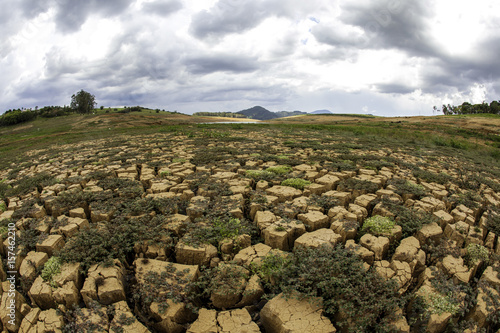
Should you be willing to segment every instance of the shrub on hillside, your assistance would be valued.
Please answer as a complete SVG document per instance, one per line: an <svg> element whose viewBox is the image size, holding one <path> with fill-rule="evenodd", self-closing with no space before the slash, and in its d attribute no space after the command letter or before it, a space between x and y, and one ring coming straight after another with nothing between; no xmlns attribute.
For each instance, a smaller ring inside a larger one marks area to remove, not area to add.
<svg viewBox="0 0 500 333"><path fill-rule="evenodd" d="M0 117L0 126L7 126L14 125L25 122L35 119L37 115L36 111L26 110L27 111L15 110L13 111L7 111L4 115Z"/></svg>

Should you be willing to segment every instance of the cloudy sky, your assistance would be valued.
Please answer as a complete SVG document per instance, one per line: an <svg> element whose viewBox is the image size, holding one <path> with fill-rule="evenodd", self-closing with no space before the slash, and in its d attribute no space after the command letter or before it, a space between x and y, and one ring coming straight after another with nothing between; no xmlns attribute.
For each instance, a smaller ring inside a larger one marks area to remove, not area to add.
<svg viewBox="0 0 500 333"><path fill-rule="evenodd" d="M69 104L71 95L82 89L95 94L98 105L111 106L138 105L190 113L198 111L236 111L259 104L273 111L292 110L312 111L325 108L340 113L369 113L379 115L432 115L432 106L445 103L460 104L464 101L476 103L500 99L500 2L491 0L459 1L427 0L107 0L0 0L0 113L11 108Z"/></svg>

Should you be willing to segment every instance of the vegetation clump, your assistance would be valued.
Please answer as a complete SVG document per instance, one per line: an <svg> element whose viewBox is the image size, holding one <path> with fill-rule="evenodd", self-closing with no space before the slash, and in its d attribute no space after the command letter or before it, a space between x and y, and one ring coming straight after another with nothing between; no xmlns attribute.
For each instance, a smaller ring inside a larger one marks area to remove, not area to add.
<svg viewBox="0 0 500 333"><path fill-rule="evenodd" d="M360 232L363 234L365 233L369 233L373 235L378 236L386 235L391 232L391 231L397 223L393 219L377 215L366 219L365 220L362 227Z"/></svg>
<svg viewBox="0 0 500 333"><path fill-rule="evenodd" d="M61 272L62 261L58 257L54 256L52 256L45 264L41 273L41 276L43 280L47 282L53 287L57 287L53 280L53 277Z"/></svg>
<svg viewBox="0 0 500 333"><path fill-rule="evenodd" d="M489 260L489 250L485 247L479 244L474 243L470 243L467 247L466 249L465 262L467 266L471 267L478 262L482 261L482 262L487 264Z"/></svg>
<svg viewBox="0 0 500 333"><path fill-rule="evenodd" d="M253 179L253 180L258 181L263 180L268 181L273 180L276 176L276 174L272 172L264 170L247 170L246 172L246 176Z"/></svg>
<svg viewBox="0 0 500 333"><path fill-rule="evenodd" d="M279 165L281 166L276 166L270 167L266 169L267 172L271 172L277 175L285 175L289 173L293 170L290 166L286 165Z"/></svg>
<svg viewBox="0 0 500 333"><path fill-rule="evenodd" d="M283 186L288 186L301 190L303 190L305 186L312 184L310 183L312 182L299 178L290 178L285 180L280 184Z"/></svg>

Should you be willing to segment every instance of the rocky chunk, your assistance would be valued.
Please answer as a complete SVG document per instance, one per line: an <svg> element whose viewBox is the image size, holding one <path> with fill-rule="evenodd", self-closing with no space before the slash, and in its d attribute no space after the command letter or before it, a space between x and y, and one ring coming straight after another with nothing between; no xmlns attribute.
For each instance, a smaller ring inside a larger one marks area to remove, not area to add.
<svg viewBox="0 0 500 333"><path fill-rule="evenodd" d="M420 244L425 244L431 242L435 244L437 244L441 238L443 234L443 230L441 228L437 223L433 222L423 226L417 233L416 238L419 240Z"/></svg>
<svg viewBox="0 0 500 333"><path fill-rule="evenodd" d="M284 333L290 333L294 332L301 333L331 333L336 332L336 328L332 324L329 319L322 315L323 310L321 303L321 299L314 299L301 297L301 295L291 295L287 297L280 293L266 304L260 313L262 323L267 332Z"/></svg>
<svg viewBox="0 0 500 333"><path fill-rule="evenodd" d="M337 221L347 221L358 222L358 216L354 213L349 211L343 207L339 206L335 206L328 211L328 215L332 222Z"/></svg>
<svg viewBox="0 0 500 333"><path fill-rule="evenodd" d="M36 251L39 252L43 252L47 253L49 257L53 255L55 251L59 250L63 248L65 244L64 237L61 235L50 235L45 239L39 243L36 244Z"/></svg>
<svg viewBox="0 0 500 333"><path fill-rule="evenodd" d="M454 220L453 216L449 214L444 210L440 210L433 213L433 215L438 219L440 227L444 229L446 226L446 225L455 223Z"/></svg>
<svg viewBox="0 0 500 333"><path fill-rule="evenodd" d="M370 234L366 234L361 237L359 244L364 247L373 252L375 260L382 260L386 255L388 251L390 243L388 238L381 236L377 237Z"/></svg>
<svg viewBox="0 0 500 333"><path fill-rule="evenodd" d="M373 209L374 203L377 199L377 195L373 194L366 194L359 196L358 196L353 203L364 208L370 211Z"/></svg>
<svg viewBox="0 0 500 333"><path fill-rule="evenodd" d="M327 192L322 194L322 197L331 197L337 200L340 206L344 207L351 202L352 198L352 196L350 192L333 191L329 191Z"/></svg>
<svg viewBox="0 0 500 333"><path fill-rule="evenodd" d="M79 303L81 296L79 290L82 285L82 277L80 271L80 263L66 263L61 266L59 273L53 276L51 281L44 281L41 275L37 277L34 282L28 293L33 302L38 305L41 309L45 309L56 308L58 303L68 307L70 307Z"/></svg>
<svg viewBox="0 0 500 333"><path fill-rule="evenodd" d="M271 212L269 211L257 211L255 214L254 218L254 222L256 223L260 230L264 230L265 229L275 222L276 222L278 218Z"/></svg>
<svg viewBox="0 0 500 333"><path fill-rule="evenodd" d="M249 313L246 309L234 309L236 310L226 311L220 312L217 316L217 320L219 328L219 332L224 333L259 333L260 330L257 324L253 322L251 317Z"/></svg>
<svg viewBox="0 0 500 333"><path fill-rule="evenodd" d="M334 230L322 228L324 229L319 229L315 231L306 233L301 236L295 240L295 247L306 247L317 248L323 245L333 247L342 241L342 236L333 232Z"/></svg>
<svg viewBox="0 0 500 333"><path fill-rule="evenodd" d="M444 202L434 197L428 196L429 197L425 197L420 200L415 202L414 207L414 209L418 210L422 210L426 212L431 213L436 212L440 210L446 210L446 206Z"/></svg>
<svg viewBox="0 0 500 333"><path fill-rule="evenodd" d="M48 253L31 251L27 254L26 258L22 261L19 272L20 276L25 278L29 280L33 280L36 276L36 270L43 266L47 262L49 258L47 254Z"/></svg>
<svg viewBox="0 0 500 333"><path fill-rule="evenodd" d="M357 221L335 220L335 221L331 223L331 225L330 229L341 236L341 241L343 244L347 240L353 239L355 238L357 233L357 229L359 225Z"/></svg>
<svg viewBox="0 0 500 333"><path fill-rule="evenodd" d="M124 333L148 333L150 332L143 324L138 321L125 301L121 301L114 304L114 315L113 319L110 324L110 332L116 332L120 331Z"/></svg>
<svg viewBox="0 0 500 333"><path fill-rule="evenodd" d="M21 333L49 332L62 332L64 322L62 314L58 314L57 309L50 309L42 312L39 308L33 308L25 318L21 324L19 331Z"/></svg>
<svg viewBox="0 0 500 333"><path fill-rule="evenodd" d="M181 264L190 265L209 265L211 259L217 256L217 248L210 244L203 244L195 246L190 245L186 244L183 240L180 240L175 247L175 254L177 263Z"/></svg>
<svg viewBox="0 0 500 333"><path fill-rule="evenodd" d="M139 286L143 285L147 285L149 289L154 290L158 298L166 297L174 288L182 293L186 286L187 282L196 280L199 274L198 266L177 264L151 259L136 259L134 263L137 281ZM177 303L169 299L167 300L167 309L161 304L155 301L152 302L148 309L144 309L156 322L154 325L155 329L162 332L179 332L185 329L182 325L194 320L192 311L186 307L185 303ZM161 280L161 286L160 286L154 285L156 279L151 280L150 277L155 274L160 277L166 272L170 272L167 277ZM169 277L174 276L182 272L184 276L181 282L178 278ZM173 286L169 288L161 287L168 285Z"/></svg>
<svg viewBox="0 0 500 333"><path fill-rule="evenodd" d="M454 283L457 284L460 282L469 283L470 280L473 274L473 271L468 269L467 266L465 266L463 258L459 257L457 258L451 255L447 255L442 261L441 265L444 272L453 278Z"/></svg>
<svg viewBox="0 0 500 333"><path fill-rule="evenodd" d="M270 246L260 243L246 248L241 250L233 259L236 263L243 266L248 267L253 263L257 264L262 261L263 258L269 254L272 249Z"/></svg>
<svg viewBox="0 0 500 333"><path fill-rule="evenodd" d="M214 310L200 309L198 319L188 328L187 333L258 333L260 330L256 323L252 321L252 318L246 309L237 309L229 311L223 311L218 313Z"/></svg>
<svg viewBox="0 0 500 333"><path fill-rule="evenodd" d="M329 217L318 211L312 211L305 214L299 214L297 218L306 225L306 227L309 231L313 231L324 228L329 228L330 226Z"/></svg>
<svg viewBox="0 0 500 333"><path fill-rule="evenodd" d="M281 220L270 225L270 226L263 230L262 234L265 240L265 244L270 246L273 248L285 251L291 251L294 245L295 240L305 233L306 233L305 225L297 221L293 220L290 222L286 222L283 220Z"/></svg>
<svg viewBox="0 0 500 333"><path fill-rule="evenodd" d="M86 279L81 292L83 299L86 305L89 306L92 301L97 301L103 305L107 305L126 300L124 285L125 281L125 270L122 264L117 260L115 260L113 265L109 267L105 267L104 265L94 265L89 268L87 279Z"/></svg>
<svg viewBox="0 0 500 333"><path fill-rule="evenodd" d="M293 199L301 196L303 192L299 190L292 187L286 186L277 185L272 187L265 190L268 195L274 196L278 197L278 201L280 202L284 202L293 200Z"/></svg>
<svg viewBox="0 0 500 333"><path fill-rule="evenodd" d="M399 293L402 294L408 289L412 280L413 269L409 263L403 261L393 260L391 263L391 267L395 274L394 279L398 285Z"/></svg>
<svg viewBox="0 0 500 333"><path fill-rule="evenodd" d="M338 177L328 174L326 175L325 175L320 178L316 179L315 183L323 185L325 186L325 190L328 191L335 190L340 180Z"/></svg>
<svg viewBox="0 0 500 333"><path fill-rule="evenodd" d="M414 236L403 239L400 244L396 249L394 254L392 258L393 261L400 261L405 262L410 264L414 270L418 272L425 267L426 255L424 251L420 247L420 242Z"/></svg>
<svg viewBox="0 0 500 333"><path fill-rule="evenodd" d="M375 258L374 253L366 248L360 245L356 244L354 240L348 240L345 245L345 248L350 250L357 254L365 263L371 266L374 262Z"/></svg>
<svg viewBox="0 0 500 333"><path fill-rule="evenodd" d="M468 224L464 222L458 222L454 224L446 224L444 230L444 236L451 241L454 242L456 247L461 248L465 242L470 228L469 224Z"/></svg>
<svg viewBox="0 0 500 333"><path fill-rule="evenodd" d="M187 333L218 333L219 329L217 322L217 311L203 308L199 310L199 311L197 320L191 324L189 328L187 329Z"/></svg>

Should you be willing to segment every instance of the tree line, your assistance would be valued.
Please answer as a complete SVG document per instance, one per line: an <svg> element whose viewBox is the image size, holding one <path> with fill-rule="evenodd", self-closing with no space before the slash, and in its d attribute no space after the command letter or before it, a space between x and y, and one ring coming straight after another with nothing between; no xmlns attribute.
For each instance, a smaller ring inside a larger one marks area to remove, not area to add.
<svg viewBox="0 0 500 333"><path fill-rule="evenodd" d="M468 102L465 102L460 105L456 106L448 104L442 106L441 110L444 115L451 115L474 114L500 114L500 101L493 101L489 104L485 102L478 104L472 104ZM438 111L437 107L434 105L434 111Z"/></svg>
<svg viewBox="0 0 500 333"><path fill-rule="evenodd" d="M73 95L72 94L70 106L46 106L42 108L35 107L35 109L11 109L6 111L0 118L0 126L9 126L29 121L39 117L50 118L67 115L73 113L88 114L92 112L97 104L95 101L95 96L83 90Z"/></svg>

